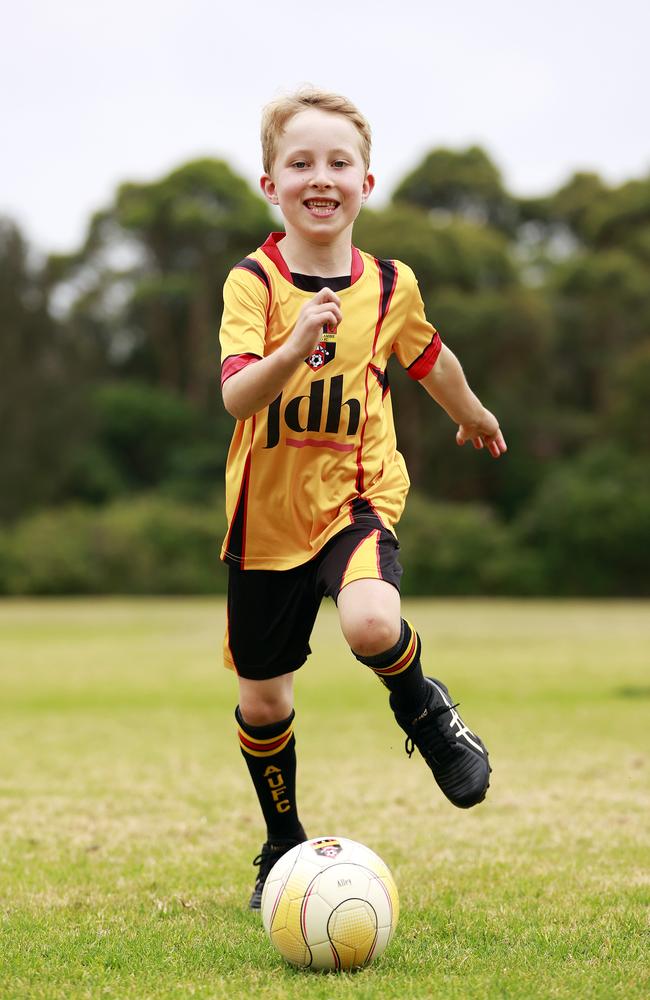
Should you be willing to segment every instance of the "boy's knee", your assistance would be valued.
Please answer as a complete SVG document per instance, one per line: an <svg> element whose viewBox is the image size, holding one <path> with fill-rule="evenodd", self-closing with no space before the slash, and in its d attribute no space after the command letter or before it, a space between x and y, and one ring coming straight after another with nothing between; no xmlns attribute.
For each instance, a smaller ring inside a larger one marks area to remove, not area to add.
<svg viewBox="0 0 650 1000"><path fill-rule="evenodd" d="M359 656L376 656L390 649L399 641L401 621L395 622L393 617L380 612L368 611L347 624L346 631L346 639L352 651Z"/></svg>
<svg viewBox="0 0 650 1000"><path fill-rule="evenodd" d="M263 689L259 690L251 689L244 690L240 689L239 710L245 722L252 726L264 726L285 720L290 716L293 708L292 698L285 690L271 691Z"/></svg>
<svg viewBox="0 0 650 1000"><path fill-rule="evenodd" d="M267 701L253 702L249 701L244 704L240 703L239 707L242 716L245 722L252 726L264 726L279 722L287 718L291 713L291 706L281 701Z"/></svg>

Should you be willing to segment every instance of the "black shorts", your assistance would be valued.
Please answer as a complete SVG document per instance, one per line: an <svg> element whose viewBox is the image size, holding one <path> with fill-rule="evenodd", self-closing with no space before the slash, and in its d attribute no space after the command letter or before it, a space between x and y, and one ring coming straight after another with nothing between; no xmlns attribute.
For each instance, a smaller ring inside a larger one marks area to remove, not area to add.
<svg viewBox="0 0 650 1000"><path fill-rule="evenodd" d="M289 570L244 570L229 564L227 625L224 647L224 663L244 678L256 680L268 679L296 670L304 664L310 652L309 640L322 598L327 595L336 601L342 588L353 581L361 579L379 579L387 581L399 590L402 568L398 560L399 545L395 536L378 521L354 523L336 534L311 561Z"/></svg>

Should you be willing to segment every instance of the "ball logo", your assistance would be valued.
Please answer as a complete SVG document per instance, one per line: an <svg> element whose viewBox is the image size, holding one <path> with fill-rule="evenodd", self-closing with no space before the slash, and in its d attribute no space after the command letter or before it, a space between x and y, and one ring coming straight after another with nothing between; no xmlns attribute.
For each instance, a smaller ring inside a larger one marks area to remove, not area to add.
<svg viewBox="0 0 650 1000"><path fill-rule="evenodd" d="M310 355L307 361L308 366L313 370L315 370L323 366L325 357L324 345L318 345L318 347L314 353Z"/></svg>
<svg viewBox="0 0 650 1000"><path fill-rule="evenodd" d="M334 358L336 351L336 343L323 340L317 344L315 349L305 361L312 371L318 371Z"/></svg>
<svg viewBox="0 0 650 1000"><path fill-rule="evenodd" d="M340 854L343 849L338 840L332 839L325 839L321 840L313 841L311 845L316 854L324 857L335 858Z"/></svg>

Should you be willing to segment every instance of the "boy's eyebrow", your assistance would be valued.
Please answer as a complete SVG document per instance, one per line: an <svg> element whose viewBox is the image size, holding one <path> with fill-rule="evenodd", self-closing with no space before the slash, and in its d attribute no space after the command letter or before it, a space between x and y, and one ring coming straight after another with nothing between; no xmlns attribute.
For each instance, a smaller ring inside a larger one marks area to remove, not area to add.
<svg viewBox="0 0 650 1000"><path fill-rule="evenodd" d="M306 147L302 147L293 150L289 149L286 154L286 159L294 159L301 156L306 157L313 156L313 151ZM350 156L352 151L351 148L337 147L328 151L328 156L336 156L341 155Z"/></svg>

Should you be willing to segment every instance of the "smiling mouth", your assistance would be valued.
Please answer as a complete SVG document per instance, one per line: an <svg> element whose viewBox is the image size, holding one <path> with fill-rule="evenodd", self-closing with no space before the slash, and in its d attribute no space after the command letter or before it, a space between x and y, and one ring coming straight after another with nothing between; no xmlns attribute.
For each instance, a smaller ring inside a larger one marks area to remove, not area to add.
<svg viewBox="0 0 650 1000"><path fill-rule="evenodd" d="M313 214L320 217L326 217L332 215L340 203L331 199L309 199L304 202L305 207Z"/></svg>

